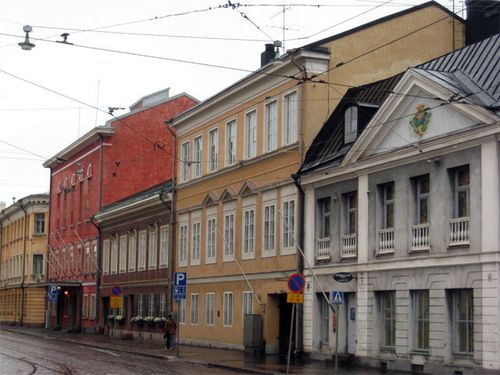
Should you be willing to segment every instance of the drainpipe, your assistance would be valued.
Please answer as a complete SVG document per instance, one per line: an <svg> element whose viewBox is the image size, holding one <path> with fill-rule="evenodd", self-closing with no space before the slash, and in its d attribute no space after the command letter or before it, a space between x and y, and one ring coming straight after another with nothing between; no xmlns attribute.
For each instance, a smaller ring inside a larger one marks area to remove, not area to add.
<svg viewBox="0 0 500 375"><path fill-rule="evenodd" d="M24 222L23 245L22 269L21 288L21 310L20 325L23 326L24 324L25 296L25 283L26 261L26 246L28 230L28 218L27 211L21 199L15 204L23 210L24 214Z"/></svg>
<svg viewBox="0 0 500 375"><path fill-rule="evenodd" d="M168 310L169 312L173 312L173 290L172 286L174 275L173 265L175 264L174 259L176 252L174 251L175 245L176 219L176 166L175 162L176 154L176 134L172 128L170 124L172 123L172 119L165 122L167 130L172 136L173 140L172 145L173 145L172 150L173 149L171 157L172 157L172 178L171 189L172 193L171 202L171 221L170 225L171 231L170 236L171 234L171 250L169 258L168 266L169 272L169 280L167 280L169 289Z"/></svg>
<svg viewBox="0 0 500 375"><path fill-rule="evenodd" d="M98 262L101 256L101 246L102 232L100 226L93 223L93 220L90 221L97 227L98 231L97 252L96 256L97 260L94 259L95 276L96 284L96 312L95 316L96 328L96 333L99 333L100 329L99 325L100 311L100 292L101 276L100 267L97 266ZM102 135L100 134L99 166L99 185L98 204L98 208L97 212L101 210L102 200L102 193L103 165L103 144L104 140Z"/></svg>
<svg viewBox="0 0 500 375"><path fill-rule="evenodd" d="M46 267L46 281L49 286L49 273L50 267L49 263L51 247L50 245L51 223L51 217L52 207L51 209L52 201L51 197L52 191L52 184L53 180L52 171L52 167L50 170L50 179L49 186L50 186L48 203L47 238L47 251L45 259ZM45 305L46 309L45 318L45 325L46 330L51 328L51 313L50 308L53 304L48 302L47 298L45 298ZM47 293L49 291L47 285Z"/></svg>

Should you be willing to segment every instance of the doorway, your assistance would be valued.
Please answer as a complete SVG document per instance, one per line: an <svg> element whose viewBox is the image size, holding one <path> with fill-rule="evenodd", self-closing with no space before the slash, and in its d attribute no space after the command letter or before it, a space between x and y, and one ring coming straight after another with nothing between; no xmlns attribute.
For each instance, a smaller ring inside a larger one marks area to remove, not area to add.
<svg viewBox="0 0 500 375"><path fill-rule="evenodd" d="M356 342L357 344L356 335L356 308L357 302L355 293L347 293L347 303L346 305L347 309L346 313L347 337L347 353L354 355L356 350Z"/></svg>
<svg viewBox="0 0 500 375"><path fill-rule="evenodd" d="M293 304L287 302L287 294L282 292L279 296L279 358L281 363L286 363L287 359L290 337L291 322L292 308ZM294 331L292 337L292 355L295 347L295 326Z"/></svg>

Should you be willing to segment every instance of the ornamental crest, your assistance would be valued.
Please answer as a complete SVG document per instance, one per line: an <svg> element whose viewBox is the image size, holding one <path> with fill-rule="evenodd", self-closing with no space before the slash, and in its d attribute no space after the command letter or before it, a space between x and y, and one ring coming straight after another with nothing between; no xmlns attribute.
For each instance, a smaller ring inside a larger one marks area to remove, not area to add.
<svg viewBox="0 0 500 375"><path fill-rule="evenodd" d="M432 115L430 111L426 108L424 104L419 104L416 106L417 112L410 121L410 124L415 132L421 138L428 128L428 124Z"/></svg>

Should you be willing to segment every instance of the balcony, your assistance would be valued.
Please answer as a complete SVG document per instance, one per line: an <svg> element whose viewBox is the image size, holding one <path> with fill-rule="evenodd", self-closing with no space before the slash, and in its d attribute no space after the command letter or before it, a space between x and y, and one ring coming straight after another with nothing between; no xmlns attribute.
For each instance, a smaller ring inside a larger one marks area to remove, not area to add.
<svg viewBox="0 0 500 375"><path fill-rule="evenodd" d="M386 229L382 229L377 231L378 235L378 254L381 255L386 254L390 254L394 253L394 228L390 228Z"/></svg>
<svg viewBox="0 0 500 375"><path fill-rule="evenodd" d="M470 234L469 229L470 221L470 217L461 217L463 218L450 219L450 239L449 246L470 246Z"/></svg>
<svg viewBox="0 0 500 375"><path fill-rule="evenodd" d="M429 237L430 229L430 223L426 223L424 224L417 224L412 226L412 236L411 251L426 251L430 250L430 235Z"/></svg>
<svg viewBox="0 0 500 375"><path fill-rule="evenodd" d="M324 238L318 239L316 245L316 260L318 261L331 260L330 247L331 244L330 237L326 237Z"/></svg>
<svg viewBox="0 0 500 375"><path fill-rule="evenodd" d="M344 258L355 258L357 255L357 235L355 232L354 234L344 235L342 237L342 250L341 257Z"/></svg>

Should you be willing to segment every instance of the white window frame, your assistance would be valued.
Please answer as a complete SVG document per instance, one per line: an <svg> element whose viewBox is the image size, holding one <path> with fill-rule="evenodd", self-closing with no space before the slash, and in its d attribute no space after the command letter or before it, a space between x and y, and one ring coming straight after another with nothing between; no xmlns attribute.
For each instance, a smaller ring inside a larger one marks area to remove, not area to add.
<svg viewBox="0 0 500 375"><path fill-rule="evenodd" d="M224 244L223 261L234 261L235 243L235 215L234 211L224 212Z"/></svg>
<svg viewBox="0 0 500 375"><path fill-rule="evenodd" d="M429 292L428 290L412 290L410 293L412 312L412 346L414 351L419 351L428 352L430 348L430 326L429 311L430 307ZM426 344L421 344L420 335L422 330L426 331L423 333L426 337Z"/></svg>
<svg viewBox="0 0 500 375"><path fill-rule="evenodd" d="M230 166L236 164L237 146L237 123L236 119L232 119L226 123L225 134L226 141L225 143L226 153L225 162L225 166Z"/></svg>
<svg viewBox="0 0 500 375"><path fill-rule="evenodd" d="M155 316L155 294L153 293L149 293L148 296L148 316Z"/></svg>
<svg viewBox="0 0 500 375"><path fill-rule="evenodd" d="M357 191L355 191L344 194L345 206L345 229L344 233L347 235L353 235L357 234L357 208L358 204L357 199L358 199L357 195ZM354 228L351 228L351 218L354 214ZM355 205L353 208L351 200L353 196L355 200Z"/></svg>
<svg viewBox="0 0 500 375"><path fill-rule="evenodd" d="M166 310L167 304L167 295L166 293L162 293L160 294L159 303L159 317L164 318L167 316Z"/></svg>
<svg viewBox="0 0 500 375"><path fill-rule="evenodd" d="M358 108L356 105L352 105L345 110L344 115L344 144L349 144L355 141L357 137L358 119Z"/></svg>
<svg viewBox="0 0 500 375"><path fill-rule="evenodd" d="M89 300L89 296L88 294L84 294L83 296L82 307L82 318L84 319L88 319L89 317L89 306L88 304Z"/></svg>
<svg viewBox="0 0 500 375"><path fill-rule="evenodd" d="M160 227L160 246L159 263L159 267L160 269L165 268L167 268L168 264L169 254L169 244L170 240L169 235L169 227L170 226L166 225Z"/></svg>
<svg viewBox="0 0 500 375"><path fill-rule="evenodd" d="M179 247L178 252L179 250L178 265L181 266L187 266L187 260L188 256L187 252L188 246L188 224L189 223L185 222L179 225Z"/></svg>
<svg viewBox="0 0 500 375"><path fill-rule="evenodd" d="M141 316L144 317L144 307L143 294L138 294L137 297L137 316Z"/></svg>
<svg viewBox="0 0 500 375"><path fill-rule="evenodd" d="M201 135L198 136L193 139L193 167L192 171L193 177L194 178L200 177L202 173L202 166L203 144L203 139Z"/></svg>
<svg viewBox="0 0 500 375"><path fill-rule="evenodd" d="M287 197L282 200L282 211L280 216L281 228L282 254L288 254L294 252L296 247L295 240L296 226L297 208L296 199L293 197Z"/></svg>
<svg viewBox="0 0 500 375"><path fill-rule="evenodd" d="M145 230L141 230L138 234L138 265L137 270L140 271L145 271L146 269L146 260L147 238L147 231Z"/></svg>
<svg viewBox="0 0 500 375"><path fill-rule="evenodd" d="M205 301L205 324L208 326L213 326L215 323L215 293L213 292L208 292L204 295L206 296Z"/></svg>
<svg viewBox="0 0 500 375"><path fill-rule="evenodd" d="M191 142L187 141L181 144L181 159L179 164L181 169L180 172L181 182L185 182L189 180L189 174L191 161L190 160L190 143Z"/></svg>
<svg viewBox="0 0 500 375"><path fill-rule="evenodd" d="M149 270L153 270L157 268L158 248L158 234L157 225L155 224L150 226L148 236L149 237L148 242L148 268Z"/></svg>
<svg viewBox="0 0 500 375"><path fill-rule="evenodd" d="M90 294L90 318L91 320L95 320L96 316L96 294Z"/></svg>
<svg viewBox="0 0 500 375"><path fill-rule="evenodd" d="M224 292L223 295L223 326L226 327L232 327L233 323L233 293L231 292Z"/></svg>
<svg viewBox="0 0 500 375"><path fill-rule="evenodd" d="M118 239L114 236L111 241L111 274L117 274L118 270ZM87 260L87 245L85 245L85 257Z"/></svg>
<svg viewBox="0 0 500 375"><path fill-rule="evenodd" d="M244 326L244 316L247 314L253 314L253 292L251 291L243 291L242 296L242 321Z"/></svg>
<svg viewBox="0 0 500 375"><path fill-rule="evenodd" d="M469 165L457 168L453 171L454 173L453 177L454 185L454 218L463 218L470 217L470 169ZM459 214L460 208L459 199L459 195L465 192L466 198L466 211L467 211L465 216ZM463 185L459 185L459 173L466 171L468 175L469 183Z"/></svg>
<svg viewBox="0 0 500 375"><path fill-rule="evenodd" d="M430 209L429 205L430 201L430 178L429 173L425 175L419 176L415 178L416 188L416 224L426 224L430 223ZM422 221L422 202L426 200L426 208L427 206L426 213L427 221ZM428 181L427 185L429 190L426 192L422 192L422 188L424 179Z"/></svg>
<svg viewBox="0 0 500 375"><path fill-rule="evenodd" d="M450 291L451 295L450 301L451 303L451 319L452 349L454 355L463 356L472 356L474 353L474 332L475 328L474 323L474 294L472 289L455 289ZM465 319L459 319L458 306L465 306L467 314ZM464 323L466 328L465 335L459 332L459 325L463 325ZM459 349L460 343L465 340L466 351L464 351ZM470 340L470 344L466 343Z"/></svg>
<svg viewBox="0 0 500 375"><path fill-rule="evenodd" d="M206 227L206 264L212 264L216 262L217 246L217 218L215 214L213 215L207 216Z"/></svg>
<svg viewBox="0 0 500 375"><path fill-rule="evenodd" d="M119 273L125 273L127 270L127 235L121 235L120 238L119 246L120 248L119 253L120 251L119 262Z"/></svg>
<svg viewBox="0 0 500 375"><path fill-rule="evenodd" d="M192 223L191 228L191 265L200 265L201 253L201 220L197 220Z"/></svg>
<svg viewBox="0 0 500 375"><path fill-rule="evenodd" d="M395 182L390 182L385 184L381 185L382 203L382 229L391 229L395 227L395 221L394 223L395 217ZM389 210L392 210L392 226L390 226L389 219L389 213L388 215ZM392 198L388 195L390 187L392 187Z"/></svg>
<svg viewBox="0 0 500 375"><path fill-rule="evenodd" d="M243 209L242 232L242 259L251 259L255 258L255 243L256 235L255 237L256 227L256 211L254 206L248 207Z"/></svg>
<svg viewBox="0 0 500 375"><path fill-rule="evenodd" d="M208 165L208 171L211 172L216 172L218 169L218 152L219 154L218 145L218 141L219 135L218 128L212 128L214 129L210 129L208 134L209 138L208 157L209 162Z"/></svg>
<svg viewBox="0 0 500 375"><path fill-rule="evenodd" d="M257 114L257 109L253 109L245 113L245 159L251 159L257 155L257 123L258 119Z"/></svg>
<svg viewBox="0 0 500 375"><path fill-rule="evenodd" d="M283 126L282 130L283 134L283 145L288 145L297 142L298 136L298 93L296 89L283 95Z"/></svg>
<svg viewBox="0 0 500 375"><path fill-rule="evenodd" d="M267 257L276 255L276 201L269 201L264 203L262 213L262 257Z"/></svg>
<svg viewBox="0 0 500 375"><path fill-rule="evenodd" d="M277 98L265 103L264 110L264 136L265 140L264 144L266 152L270 152L277 149L278 143L278 103ZM270 110L274 107L273 111Z"/></svg>
<svg viewBox="0 0 500 375"><path fill-rule="evenodd" d="M136 268L137 252L137 234L135 231L131 234L129 234L128 243L129 243L128 262L128 271L130 272L134 272Z"/></svg>
<svg viewBox="0 0 500 375"><path fill-rule="evenodd" d="M396 342L396 299L394 291L386 291L384 292L379 292L379 303L380 325L380 345L381 349L390 351L395 350ZM387 328L390 332L392 342L385 342Z"/></svg>
<svg viewBox="0 0 500 375"><path fill-rule="evenodd" d="M326 197L320 198L317 200L318 204L318 238L329 238L331 233L331 218L332 202L331 197Z"/></svg>
<svg viewBox="0 0 500 375"><path fill-rule="evenodd" d="M199 323L199 293L191 293L190 300L190 324L193 325L198 325Z"/></svg>

